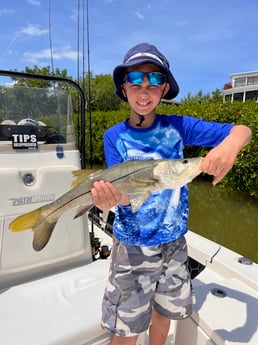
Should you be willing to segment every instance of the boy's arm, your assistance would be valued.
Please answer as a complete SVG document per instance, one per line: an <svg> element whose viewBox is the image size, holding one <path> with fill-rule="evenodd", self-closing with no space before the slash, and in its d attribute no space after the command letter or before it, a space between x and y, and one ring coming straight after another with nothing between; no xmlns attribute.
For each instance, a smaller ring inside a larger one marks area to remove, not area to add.
<svg viewBox="0 0 258 345"><path fill-rule="evenodd" d="M216 185L229 171L232 167L235 161L238 154L243 147L250 142L252 134L250 129L246 126L242 125L235 125L231 130L228 136L217 146L210 150L204 159L201 167L203 172L207 173L214 176L213 185Z"/></svg>

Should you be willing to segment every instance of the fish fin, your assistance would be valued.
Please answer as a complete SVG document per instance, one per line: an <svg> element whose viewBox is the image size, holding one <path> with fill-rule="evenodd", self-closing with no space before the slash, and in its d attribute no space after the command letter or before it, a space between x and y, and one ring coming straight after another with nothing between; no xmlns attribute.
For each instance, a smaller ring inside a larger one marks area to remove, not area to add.
<svg viewBox="0 0 258 345"><path fill-rule="evenodd" d="M47 244L48 243L54 228L57 222L50 223L46 222L42 222L38 225L33 229L32 229L34 233L33 244L33 248L35 251L39 251L43 249Z"/></svg>
<svg viewBox="0 0 258 345"><path fill-rule="evenodd" d="M9 228L11 231L16 232L23 231L31 228L41 220L42 216L41 211L41 207L30 212L24 214L17 217L9 224Z"/></svg>
<svg viewBox="0 0 258 345"><path fill-rule="evenodd" d="M150 194L148 193L143 195L142 194L134 196L130 199L132 211L133 213L137 211L148 198Z"/></svg>
<svg viewBox="0 0 258 345"><path fill-rule="evenodd" d="M83 180L84 180L92 173L96 171L95 169L80 169L82 170L78 170L72 171L73 176L77 178L72 182L71 187L73 188L80 184Z"/></svg>
<svg viewBox="0 0 258 345"><path fill-rule="evenodd" d="M75 219L81 216L89 210L93 205L94 204L90 204L90 205L83 206L79 207L79 208L74 217L72 218Z"/></svg>

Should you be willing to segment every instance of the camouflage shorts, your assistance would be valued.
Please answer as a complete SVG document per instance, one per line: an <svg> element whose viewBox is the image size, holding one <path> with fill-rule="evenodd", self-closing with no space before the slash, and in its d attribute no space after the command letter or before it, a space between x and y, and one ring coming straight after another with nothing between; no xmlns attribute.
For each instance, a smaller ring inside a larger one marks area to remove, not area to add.
<svg viewBox="0 0 258 345"><path fill-rule="evenodd" d="M187 266L187 245L184 237L166 244L144 247L133 246L124 244L115 239L112 251L112 256L109 277L104 296L102 307L102 327L109 332L122 336L131 336L136 335L148 329L151 321L151 312L153 307L160 314L170 319L183 319L189 317L192 311L192 304L190 275Z"/></svg>

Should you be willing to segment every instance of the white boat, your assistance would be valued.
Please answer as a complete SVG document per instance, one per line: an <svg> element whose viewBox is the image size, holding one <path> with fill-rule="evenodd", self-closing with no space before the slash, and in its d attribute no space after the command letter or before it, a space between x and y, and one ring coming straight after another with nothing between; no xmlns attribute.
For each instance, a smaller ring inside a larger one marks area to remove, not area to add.
<svg viewBox="0 0 258 345"><path fill-rule="evenodd" d="M39 252L32 248L33 232L29 230L17 233L11 232L8 228L9 224L16 216L52 201L67 191L72 181L72 171L80 169L85 157L77 143L84 147L83 131L76 141L75 136L70 88L76 90L81 101L80 106L84 110L84 97L80 90L71 83L57 78L51 82L50 90L36 89L36 96L30 92L30 88L0 87L0 95L1 105L5 99L5 113L0 113L0 252L0 345L110 345L110 337L100 328L101 310L101 303L109 266L109 258L103 258L112 245L110 234L112 229L112 211L106 215L94 212L73 220L74 210L69 210L59 220L47 246ZM258 344L258 269L257 264L220 245L189 231L187 237L189 252L189 263L192 273L194 292L194 311L190 319L172 323L166 345L201 345ZM136 345L148 345L148 332L140 335ZM44 110L37 105L43 103L50 105L51 110ZM23 109L20 102L25 93L28 97ZM10 78L15 76L4 71L0 71L0 75ZM19 78L35 78L19 74ZM12 104L20 105L13 111ZM79 126L83 128L83 117Z"/></svg>

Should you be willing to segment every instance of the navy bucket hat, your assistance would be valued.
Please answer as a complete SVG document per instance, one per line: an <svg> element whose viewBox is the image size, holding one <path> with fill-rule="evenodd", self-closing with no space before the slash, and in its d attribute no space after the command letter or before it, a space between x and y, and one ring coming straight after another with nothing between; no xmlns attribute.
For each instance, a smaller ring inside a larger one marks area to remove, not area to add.
<svg viewBox="0 0 258 345"><path fill-rule="evenodd" d="M158 50L155 46L148 43L140 43L129 50L124 57L123 64L119 65L114 69L113 74L113 78L115 85L116 89L116 93L122 100L127 101L127 99L124 95L122 91L122 85L124 82L124 78L125 72L127 68L142 63L149 62L157 65L166 76L167 78L167 82L170 86L170 88L166 95L162 98L171 99L176 97L179 92L179 88L177 83L172 74L169 68L169 63L165 56Z"/></svg>

